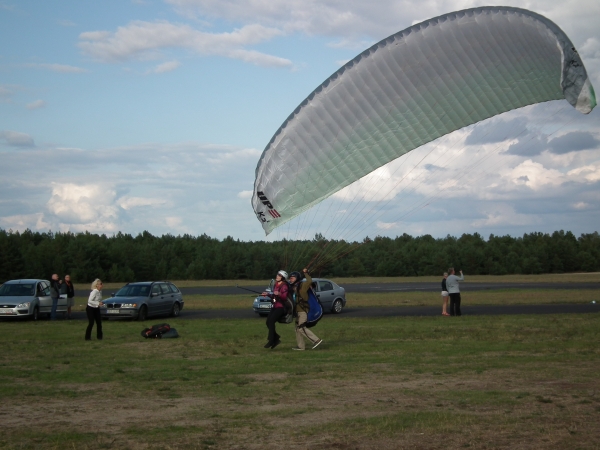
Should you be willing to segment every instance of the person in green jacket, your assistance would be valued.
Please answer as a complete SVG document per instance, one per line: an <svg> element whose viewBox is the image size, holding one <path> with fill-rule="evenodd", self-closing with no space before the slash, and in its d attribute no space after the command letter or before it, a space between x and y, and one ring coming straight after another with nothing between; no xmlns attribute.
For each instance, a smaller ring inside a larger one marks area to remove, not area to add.
<svg viewBox="0 0 600 450"><path fill-rule="evenodd" d="M305 350L305 338L309 340L312 345L313 350L322 343L322 339L318 338L310 329L306 328L307 316L309 310L308 297L308 291L312 284L312 279L306 268L303 269L304 281L302 281L302 275L298 272L292 272L289 277L289 281L295 292L296 324L296 334L297 346L292 349L300 351Z"/></svg>

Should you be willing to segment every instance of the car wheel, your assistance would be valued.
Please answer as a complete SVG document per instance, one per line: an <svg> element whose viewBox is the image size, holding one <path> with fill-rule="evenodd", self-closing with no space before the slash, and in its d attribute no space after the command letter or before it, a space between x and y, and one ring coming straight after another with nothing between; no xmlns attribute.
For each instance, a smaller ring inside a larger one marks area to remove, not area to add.
<svg viewBox="0 0 600 450"><path fill-rule="evenodd" d="M31 318L34 321L38 321L39 319L39 310L38 306L35 306Z"/></svg>
<svg viewBox="0 0 600 450"><path fill-rule="evenodd" d="M144 304L140 309L138 315L138 321L145 321L147 318L147 308Z"/></svg>
<svg viewBox="0 0 600 450"><path fill-rule="evenodd" d="M181 309L179 303L175 302L172 307L171 314L169 314L173 317L178 317Z"/></svg>
<svg viewBox="0 0 600 450"><path fill-rule="evenodd" d="M332 306L332 310L331 311L336 314L342 313L341 312L343 308L342 301L338 299L336 300L335 300Z"/></svg>

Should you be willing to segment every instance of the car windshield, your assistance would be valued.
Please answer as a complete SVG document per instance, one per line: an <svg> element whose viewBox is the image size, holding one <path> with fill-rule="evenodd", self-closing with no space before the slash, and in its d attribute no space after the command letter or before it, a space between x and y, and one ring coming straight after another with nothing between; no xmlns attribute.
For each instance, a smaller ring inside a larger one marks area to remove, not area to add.
<svg viewBox="0 0 600 450"><path fill-rule="evenodd" d="M127 285L120 289L115 295L117 297L129 297L144 296L148 296L150 289L150 285Z"/></svg>
<svg viewBox="0 0 600 450"><path fill-rule="evenodd" d="M35 283L31 284L5 284L0 287L0 296L34 296L35 292Z"/></svg>

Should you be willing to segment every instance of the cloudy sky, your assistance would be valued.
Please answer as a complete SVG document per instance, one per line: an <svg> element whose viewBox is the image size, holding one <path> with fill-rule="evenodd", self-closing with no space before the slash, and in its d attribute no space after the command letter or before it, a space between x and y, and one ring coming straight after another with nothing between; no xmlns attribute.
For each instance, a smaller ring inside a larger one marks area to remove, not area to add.
<svg viewBox="0 0 600 450"><path fill-rule="evenodd" d="M497 4L528 8L550 18L566 32L580 53L596 90L600 92L600 3L596 0L479 1L355 0L107 0L98 3L74 0L0 0L0 228L104 233L149 231L154 234L207 234L215 238L265 239L249 202L259 155L284 120L307 95L344 63L375 42L422 20L463 8ZM318 231L333 238L407 234L440 236L478 232L487 237L490 233L516 236L535 231L571 230L577 234L596 231L600 222L600 107L585 117L563 102L552 102L509 113L449 135L381 169L268 237L272 239L309 236Z"/></svg>

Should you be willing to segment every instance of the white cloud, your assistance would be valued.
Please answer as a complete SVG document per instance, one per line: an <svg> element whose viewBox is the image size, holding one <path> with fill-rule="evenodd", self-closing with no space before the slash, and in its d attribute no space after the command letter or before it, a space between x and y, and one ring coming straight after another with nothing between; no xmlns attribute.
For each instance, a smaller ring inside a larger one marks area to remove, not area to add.
<svg viewBox="0 0 600 450"><path fill-rule="evenodd" d="M79 67L61 64L51 63L53 64L47 63L39 64L27 64L27 67L38 68L48 70L59 73L83 73L88 72L87 70Z"/></svg>
<svg viewBox="0 0 600 450"><path fill-rule="evenodd" d="M187 49L205 56L221 56L241 60L263 66L290 67L292 63L286 59L247 49L246 47L264 42L282 34L278 29L265 27L261 25L247 25L228 33L208 33L197 30L186 24L175 24L164 21L151 22L135 21L125 26L119 27L114 33L106 31L85 32L80 34L79 46L85 54L104 62L113 62L152 57L158 57L161 51L169 49Z"/></svg>
<svg viewBox="0 0 600 450"><path fill-rule="evenodd" d="M572 204L573 208L581 210L586 209L590 206L585 202L577 202L577 203Z"/></svg>
<svg viewBox="0 0 600 450"><path fill-rule="evenodd" d="M14 215L10 216L0 217L0 226L4 229L23 230L27 229L36 230L51 230L51 223L44 221L44 213L35 213L33 214Z"/></svg>
<svg viewBox="0 0 600 450"><path fill-rule="evenodd" d="M7 130L5 131L0 131L0 139L3 139L9 146L22 147L34 147L34 141L32 137L27 134L19 132Z"/></svg>
<svg viewBox="0 0 600 450"><path fill-rule="evenodd" d="M116 195L115 191L109 187L98 184L77 185L72 183L53 183L52 191L52 195L47 204L47 209L64 223L73 224L109 223L109 219L115 219L117 216L117 208L113 205Z"/></svg>
<svg viewBox="0 0 600 450"><path fill-rule="evenodd" d="M181 225L182 221L182 218L180 217L166 217L165 220L166 223L169 228L175 228Z"/></svg>
<svg viewBox="0 0 600 450"><path fill-rule="evenodd" d="M38 109L42 108L46 106L46 102L45 101L40 99L33 102L27 104L26 107L27 109L32 110Z"/></svg>
<svg viewBox="0 0 600 450"><path fill-rule="evenodd" d="M506 204L494 204L490 212L490 206L483 206L483 211L481 211L486 218L474 220L471 225L476 229L512 225L512 226L519 225L530 225L536 222L536 215L528 215L515 212L514 207Z"/></svg>
<svg viewBox="0 0 600 450"><path fill-rule="evenodd" d="M383 230L390 230L399 228L400 224L396 222L376 222L378 223L376 225L378 229Z"/></svg>
<svg viewBox="0 0 600 450"><path fill-rule="evenodd" d="M508 176L511 181L517 185L524 185L534 190L539 190L549 185L556 186L562 184L565 180L564 175L559 171L552 169L547 169L541 164L533 161L529 159L520 164L511 171Z"/></svg>
<svg viewBox="0 0 600 450"><path fill-rule="evenodd" d="M157 198L130 197L120 197L117 202L118 205L125 210L129 210L134 208L146 206L153 206L151 207L162 205L166 203L166 200Z"/></svg>
<svg viewBox="0 0 600 450"><path fill-rule="evenodd" d="M237 195L238 198L243 199L249 199L252 197L253 193L253 191L251 190L243 190L245 191L240 191Z"/></svg>
<svg viewBox="0 0 600 450"><path fill-rule="evenodd" d="M179 67L180 67L181 63L178 61L173 60L175 61L170 61L160 64L154 68L151 72L160 74L161 73L171 72Z"/></svg>
<svg viewBox="0 0 600 450"><path fill-rule="evenodd" d="M567 173L570 178L574 181L580 181L585 180L589 182L595 182L600 181L600 164L598 165L588 165L571 170Z"/></svg>
<svg viewBox="0 0 600 450"><path fill-rule="evenodd" d="M183 15L194 18L220 18L236 23L258 23L279 28L288 33L303 33L309 35L331 36L349 48L354 48L357 42L364 41L368 37L379 40L411 25L436 16L458 10L485 5L496 5L513 6L530 9L548 17L555 22L569 34L588 36L596 34L596 24L594 18L600 16L600 6L596 0L559 1L539 0L530 0L525 5L520 0L502 0L482 2L477 0L443 0L432 2L416 2L412 0L380 0L374 8L372 3L361 0L351 0L343 2L336 0L276 0L264 1L258 0L243 2L236 0L165 0ZM575 44L581 43L575 38Z"/></svg>

